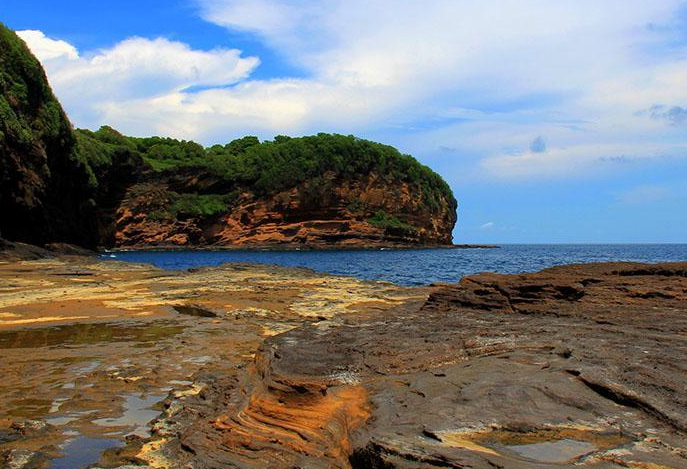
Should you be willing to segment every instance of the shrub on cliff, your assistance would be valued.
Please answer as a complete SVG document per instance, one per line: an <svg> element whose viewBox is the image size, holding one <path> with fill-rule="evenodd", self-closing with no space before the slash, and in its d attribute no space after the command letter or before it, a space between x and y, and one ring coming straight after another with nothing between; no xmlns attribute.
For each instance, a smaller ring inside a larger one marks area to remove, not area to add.
<svg viewBox="0 0 687 469"><path fill-rule="evenodd" d="M227 212L230 206L238 195L236 193L222 194L197 194L193 193L181 194L174 192L169 192L169 203L165 209L156 211L150 214L150 218L155 220L172 219L178 218L182 219L187 218L206 217L210 217Z"/></svg>
<svg viewBox="0 0 687 469"><path fill-rule="evenodd" d="M375 212L375 215L367 220L372 225L384 229L387 234L395 235L408 236L413 235L417 231L415 227L402 221L383 210Z"/></svg>

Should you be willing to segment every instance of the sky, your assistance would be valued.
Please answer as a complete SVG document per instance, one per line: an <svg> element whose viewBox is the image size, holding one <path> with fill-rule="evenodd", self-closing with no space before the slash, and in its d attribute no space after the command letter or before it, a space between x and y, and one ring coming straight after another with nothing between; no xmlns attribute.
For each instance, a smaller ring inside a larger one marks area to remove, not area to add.
<svg viewBox="0 0 687 469"><path fill-rule="evenodd" d="M79 0L2 0L0 20L19 33L45 67L50 83L75 126L95 129L106 124L134 136L160 135L193 140L209 145L251 134L267 140L278 134L305 135L323 132L350 134L393 145L440 173L450 184L459 202L459 220L453 235L455 243L687 243L687 1L669 0L358 0L189 0L96 2Z"/></svg>

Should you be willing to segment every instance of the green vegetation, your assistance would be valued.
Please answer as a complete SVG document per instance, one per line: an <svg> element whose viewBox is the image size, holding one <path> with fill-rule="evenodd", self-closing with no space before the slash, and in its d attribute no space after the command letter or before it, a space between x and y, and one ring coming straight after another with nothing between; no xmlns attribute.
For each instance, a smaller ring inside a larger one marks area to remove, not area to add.
<svg viewBox="0 0 687 469"><path fill-rule="evenodd" d="M393 147L349 136L324 134L313 136L296 138L278 137L274 140L251 146L241 155L225 155L227 176L264 193L282 190L332 172L337 178L350 178L356 175L374 174L398 183L406 182L417 187L423 193L425 204L433 213L443 205L442 200L450 204L455 202L450 188L440 176L410 156L402 154Z"/></svg>
<svg viewBox="0 0 687 469"><path fill-rule="evenodd" d="M367 220L372 225L383 229L389 234L412 235L417 231L415 227L409 224L404 222L382 210L375 212L375 215Z"/></svg>
<svg viewBox="0 0 687 469"><path fill-rule="evenodd" d="M410 156L402 154L393 147L350 136L324 134L295 138L278 136L272 141L260 142L256 137L250 136L235 140L225 145L215 145L206 149L194 142L157 137L143 138L125 137L107 126L95 132L79 130L80 158L91 166L105 164L114 152L131 151L138 153L153 170L159 172L171 172L186 168L200 168L213 173L236 187L248 188L258 194L269 194L293 187L302 183L317 181L324 183L324 175L345 179L360 175L374 174L394 183L407 183L422 192L424 204L429 212L436 213L447 204L454 210L456 203L450 188L440 176ZM102 144L101 154L95 149L98 141Z"/></svg>
<svg viewBox="0 0 687 469"><path fill-rule="evenodd" d="M5 144L13 148L31 151L35 142L42 142L46 145L54 145L69 148L72 143L71 127L63 112L61 107L50 88L40 63L31 53L21 39L12 31L0 23L0 145Z"/></svg>
<svg viewBox="0 0 687 469"><path fill-rule="evenodd" d="M169 191L169 205L163 210L159 210L151 213L149 217L154 220L175 219L181 219L195 217L211 217L228 211L229 207L235 200L238 194L234 192L226 195L214 194L199 195L194 193L180 194Z"/></svg>

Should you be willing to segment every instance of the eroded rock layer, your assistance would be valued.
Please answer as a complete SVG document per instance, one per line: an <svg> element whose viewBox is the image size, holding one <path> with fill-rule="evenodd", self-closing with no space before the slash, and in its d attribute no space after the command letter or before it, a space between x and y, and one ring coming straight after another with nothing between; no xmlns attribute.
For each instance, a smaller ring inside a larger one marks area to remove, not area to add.
<svg viewBox="0 0 687 469"><path fill-rule="evenodd" d="M635 264L608 264L559 267L528 275L476 275L465 279L458 285L436 285L426 302L410 302L395 310L342 317L339 322L304 326L266 340L259 350L254 365L214 383L182 412L168 419L178 429L158 451L177 461L172 467L317 467L368 468L414 467L527 468L537 467L686 468L687 460L687 263L650 266Z"/></svg>
<svg viewBox="0 0 687 469"><path fill-rule="evenodd" d="M173 180L157 175L157 181L137 184L131 187L117 209L113 228L114 246L125 248L209 246L245 248L268 247L300 248L409 246L416 245L450 245L456 218L455 210L448 201L442 201L442 209L430 214L424 205L423 194L409 185L372 174L349 179L340 179L330 174L325 188L306 183L270 195L257 195L250 191L243 192L229 210L211 217L161 218L154 217L169 204L168 195L170 190L206 190L211 181L201 180L196 176L183 180L177 174ZM374 223L373 217L380 211L403 219L403 226L388 226Z"/></svg>
<svg viewBox="0 0 687 469"><path fill-rule="evenodd" d="M308 270L239 264L188 271L163 271L150 266L116 262L104 262L94 257L66 255L29 246L10 244L0 257L0 467L13 469L82 468L102 460L98 467L137 466L172 467L154 451L166 436L177 435L177 430L206 417L217 421L216 432L231 432L233 446L272 444L276 461L287 443L299 448L318 448L317 458L335 457L344 462L351 449L344 437L368 415L365 390L345 388L316 400L302 400L285 392L282 398L266 390L258 392L263 380L245 379L263 339L307 323L337 322L340 315L387 309L412 299L423 301L428 296L425 288L410 289L385 283L321 275ZM224 452L214 450L217 439L210 433L198 431L194 444L208 461L225 461ZM320 434L307 428L324 424L344 417L347 426L330 428L304 445L291 429L313 438ZM230 405L237 405L249 395L245 412L232 418L217 417ZM179 425L160 420L154 426L156 438L149 442L149 422L161 414L179 417ZM219 395L217 390L239 389L236 395ZM280 434L274 433L279 424L284 426Z"/></svg>

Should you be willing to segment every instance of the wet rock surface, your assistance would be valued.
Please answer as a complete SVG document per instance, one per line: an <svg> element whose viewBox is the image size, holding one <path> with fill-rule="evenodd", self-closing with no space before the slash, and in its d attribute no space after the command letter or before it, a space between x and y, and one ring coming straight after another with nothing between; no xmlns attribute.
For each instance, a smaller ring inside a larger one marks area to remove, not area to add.
<svg viewBox="0 0 687 469"><path fill-rule="evenodd" d="M162 272L148 267L71 258L5 264L0 309L0 345L8 359L0 366L4 379L0 389L0 453L8 461L56 462L84 439L116 439L101 455L98 467L148 466L158 468L278 467L405 468L425 467L518 468L585 467L658 469L687 467L687 264L602 264L558 267L526 275L481 274L465 278L459 284L413 289L314 274L306 270L233 265L185 272ZM61 292L90 301L88 319L59 318L57 296ZM43 318L56 324L9 322ZM97 317L98 305L118 319ZM40 308L51 301L51 315ZM27 399L32 388L40 398Z"/></svg>
<svg viewBox="0 0 687 469"><path fill-rule="evenodd" d="M50 257L35 260L0 260L0 430L0 467L78 469L95 463L104 468L149 464L153 467L165 467L165 459L155 453L160 443L150 435L174 434L175 427L162 421L150 425L159 416L180 413L198 418L184 402L202 393L220 379L230 379L252 363L263 339L305 324L336 322L339 315L354 314L362 310L382 311L411 298L427 298L427 289L409 290L386 283L364 282L353 279L320 275L304 269L235 265L189 271L162 271L149 266L101 261L95 258L72 256Z"/></svg>
<svg viewBox="0 0 687 469"><path fill-rule="evenodd" d="M436 285L426 302L410 302L390 312L347 316L338 324L301 327L264 341L254 363L233 377L215 381L190 407L203 418L178 415L170 458L197 467L468 467L476 468L587 467L687 468L687 390L687 264L648 266L633 264L608 264L552 268L535 274L513 276L486 274L466 278L458 285Z"/></svg>

